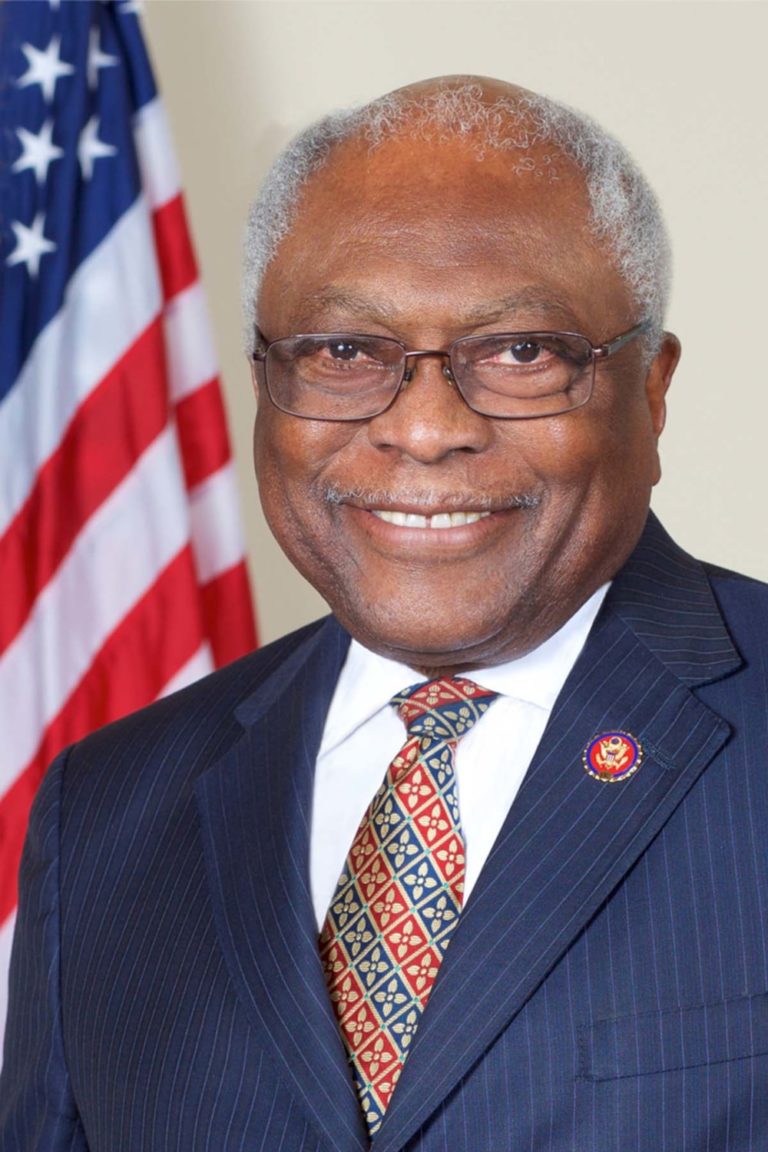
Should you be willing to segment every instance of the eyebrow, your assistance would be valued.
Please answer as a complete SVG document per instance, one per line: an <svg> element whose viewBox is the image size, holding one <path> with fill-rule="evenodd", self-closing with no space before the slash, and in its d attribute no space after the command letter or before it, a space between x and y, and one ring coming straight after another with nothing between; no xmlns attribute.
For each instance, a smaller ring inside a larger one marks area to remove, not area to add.
<svg viewBox="0 0 768 1152"><path fill-rule="evenodd" d="M575 319L572 307L563 299L550 291L534 286L529 286L503 297L484 301L480 306L463 310L456 318L457 323L468 328L493 323L504 317L524 310L537 312L545 322L554 321L572 323ZM304 301L310 313L344 312L355 318L377 322L384 326L391 324L393 316L392 311L381 299L361 292L353 292L330 287L310 296Z"/></svg>

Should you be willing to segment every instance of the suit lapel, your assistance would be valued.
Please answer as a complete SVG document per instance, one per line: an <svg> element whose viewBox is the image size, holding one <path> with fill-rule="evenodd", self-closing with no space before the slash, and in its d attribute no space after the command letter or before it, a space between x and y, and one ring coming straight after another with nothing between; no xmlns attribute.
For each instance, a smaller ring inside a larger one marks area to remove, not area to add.
<svg viewBox="0 0 768 1152"><path fill-rule="evenodd" d="M380 1152L401 1148L518 1012L640 856L729 735L729 727L694 695L690 688L731 673L739 664L702 567L675 547L652 517L636 553L613 585L596 625L556 704L530 769L453 937L422 1024L374 1146ZM603 783L585 773L581 756L591 738L616 729L631 733L641 743L645 759L637 772L623 782Z"/></svg>
<svg viewBox="0 0 768 1152"><path fill-rule="evenodd" d="M314 766L325 717L349 640L334 621L328 621L237 713L245 729L242 739L196 784L210 886L219 938L233 982L251 1020L297 1098L304 1103L309 1122L324 1134L332 1148L345 1152L367 1148L365 1131L319 961L317 935L308 882L309 833Z"/></svg>

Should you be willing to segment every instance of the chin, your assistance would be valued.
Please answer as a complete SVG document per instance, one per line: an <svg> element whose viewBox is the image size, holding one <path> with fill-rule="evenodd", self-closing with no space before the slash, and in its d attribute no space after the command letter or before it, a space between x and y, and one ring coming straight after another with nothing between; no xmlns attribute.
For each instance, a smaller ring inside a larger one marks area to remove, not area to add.
<svg viewBox="0 0 768 1152"><path fill-rule="evenodd" d="M349 611L337 606L335 612L343 626L363 645L380 654L416 668L437 667L445 663L465 665L487 657L494 645L493 638L499 632L499 621L469 619L468 609L449 608L432 618L426 618L409 604L407 612L383 611ZM488 658L487 663L497 662Z"/></svg>

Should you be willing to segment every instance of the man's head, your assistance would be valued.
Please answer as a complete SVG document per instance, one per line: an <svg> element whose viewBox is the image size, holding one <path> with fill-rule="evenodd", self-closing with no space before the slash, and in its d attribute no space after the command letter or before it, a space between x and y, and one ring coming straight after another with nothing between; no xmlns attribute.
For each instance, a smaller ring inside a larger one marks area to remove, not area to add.
<svg viewBox="0 0 768 1152"><path fill-rule="evenodd" d="M324 596L352 634L375 650L427 671L460 670L513 658L547 639L623 563L639 537L658 470L656 442L664 421L664 395L677 358L677 342L660 334L667 279L667 244L650 191L617 145L568 111L500 82L450 79L419 84L310 132L272 177L252 215L245 299L257 300L255 321L266 342L301 333L369 334L399 340L408 350L445 349L458 338L513 332L580 332L598 347L648 318L651 332L597 365L590 401L571 411L522 420L483 416L467 405L439 356L408 361L409 373L392 405L371 418L349 421L307 419L278 410L266 391L263 364L255 367L259 404L255 437L256 466L266 515L286 553ZM524 348L540 363L550 353Z"/></svg>

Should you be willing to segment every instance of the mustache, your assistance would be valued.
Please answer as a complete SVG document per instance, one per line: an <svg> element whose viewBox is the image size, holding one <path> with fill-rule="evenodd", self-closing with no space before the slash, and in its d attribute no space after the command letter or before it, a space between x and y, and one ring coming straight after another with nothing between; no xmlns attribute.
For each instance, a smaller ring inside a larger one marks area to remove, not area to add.
<svg viewBox="0 0 768 1152"><path fill-rule="evenodd" d="M413 489L397 492L387 489L376 489L360 487L343 487L332 483L323 486L322 495L326 502L333 505L349 503L385 510L398 508L405 504L427 508L432 507L447 512L468 510L495 512L514 509L535 509L541 504L540 497L531 493L495 494L467 490L447 492L441 489Z"/></svg>

